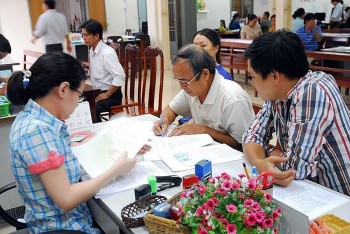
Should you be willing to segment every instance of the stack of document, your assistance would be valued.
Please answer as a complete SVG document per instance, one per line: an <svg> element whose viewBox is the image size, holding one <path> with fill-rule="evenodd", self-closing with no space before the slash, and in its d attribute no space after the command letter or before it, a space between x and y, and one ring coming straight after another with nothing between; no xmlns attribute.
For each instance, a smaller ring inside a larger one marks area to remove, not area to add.
<svg viewBox="0 0 350 234"><path fill-rule="evenodd" d="M100 132L99 132L89 141L84 144L74 147L72 149L80 164L88 175L92 178L94 178L101 174L111 167L123 152L127 152L129 157L134 157L147 141L153 134L152 130L153 122L149 121L144 121L132 120L129 118L121 118L108 122Z"/></svg>

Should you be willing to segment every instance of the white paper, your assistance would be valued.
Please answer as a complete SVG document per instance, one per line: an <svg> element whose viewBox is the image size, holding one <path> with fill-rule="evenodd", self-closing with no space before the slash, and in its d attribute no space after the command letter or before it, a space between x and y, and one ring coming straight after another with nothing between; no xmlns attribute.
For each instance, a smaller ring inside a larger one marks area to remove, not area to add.
<svg viewBox="0 0 350 234"><path fill-rule="evenodd" d="M295 209L308 216L310 221L328 212L333 209L342 205L348 201L347 199L342 196L318 186L313 184L302 181L295 180L287 187L283 187L274 185L273 192L273 198Z"/></svg>
<svg viewBox="0 0 350 234"><path fill-rule="evenodd" d="M86 101L80 103L71 115L65 122L68 126L67 130L70 131L74 131L74 129L82 128L91 126L92 124L92 120L91 116L89 103Z"/></svg>
<svg viewBox="0 0 350 234"><path fill-rule="evenodd" d="M212 143L215 141L207 134L197 134L195 135L183 135L170 137L154 136L151 137L147 144L151 146L151 150L144 154L144 160L151 161L161 160L161 155L166 154L170 151L171 152L176 152L183 151L187 149L195 149ZM171 132L175 125L170 125L172 127L167 132L167 136Z"/></svg>
<svg viewBox="0 0 350 234"><path fill-rule="evenodd" d="M112 181L99 191L95 196L95 198L99 198L103 196L134 188L140 185L148 183L148 175L162 176L166 175L164 171L160 169L151 162L143 161L136 164L134 169L127 174L123 176L121 176L116 179ZM86 176L82 180L87 180L90 178Z"/></svg>
<svg viewBox="0 0 350 234"><path fill-rule="evenodd" d="M218 164L231 161L238 160L242 159L243 153L233 149L225 144L216 144L214 145L192 149L188 149L183 151L170 152L172 151L164 152L161 158L166 165L174 171L180 171L192 169L194 168L196 163L200 161L205 159L210 161L214 164Z"/></svg>
<svg viewBox="0 0 350 234"><path fill-rule="evenodd" d="M91 140L80 146L72 147L73 152L76 156L80 164L91 178L94 178L109 169L121 154L126 151L129 157L134 157L137 153L147 141L152 133L153 122L149 121L144 121L132 120L129 118L121 118L110 122L104 126L104 128L94 136Z"/></svg>

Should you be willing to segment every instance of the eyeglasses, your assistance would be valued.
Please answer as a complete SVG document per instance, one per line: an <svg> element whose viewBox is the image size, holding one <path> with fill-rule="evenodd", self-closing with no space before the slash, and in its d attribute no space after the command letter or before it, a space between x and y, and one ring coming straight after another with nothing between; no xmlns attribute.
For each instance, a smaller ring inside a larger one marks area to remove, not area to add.
<svg viewBox="0 0 350 234"><path fill-rule="evenodd" d="M80 103L86 100L86 96L80 91L78 89L72 88L72 89L80 94L79 97L79 103Z"/></svg>
<svg viewBox="0 0 350 234"><path fill-rule="evenodd" d="M201 72L198 72L192 79L188 81L186 80L180 79L176 77L172 74L172 79L178 81L180 84L188 86Z"/></svg>

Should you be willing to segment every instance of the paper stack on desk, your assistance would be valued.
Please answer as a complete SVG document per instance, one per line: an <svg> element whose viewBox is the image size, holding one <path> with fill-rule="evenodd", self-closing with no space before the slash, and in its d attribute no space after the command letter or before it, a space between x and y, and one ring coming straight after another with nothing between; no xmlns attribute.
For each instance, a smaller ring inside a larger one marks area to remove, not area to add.
<svg viewBox="0 0 350 234"><path fill-rule="evenodd" d="M125 151L126 151L129 157L134 157L142 147L153 134L152 130L153 122L149 121L144 121L132 120L129 118L119 118L106 124L102 130L88 142L79 146L72 147L73 152L76 156L80 164L91 178L94 178L101 174L111 167L120 155Z"/></svg>

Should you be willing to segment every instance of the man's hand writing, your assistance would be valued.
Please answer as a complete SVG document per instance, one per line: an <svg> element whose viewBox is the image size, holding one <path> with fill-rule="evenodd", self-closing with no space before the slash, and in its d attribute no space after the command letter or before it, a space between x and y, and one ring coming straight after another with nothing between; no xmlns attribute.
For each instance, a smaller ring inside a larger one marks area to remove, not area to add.
<svg viewBox="0 0 350 234"><path fill-rule="evenodd" d="M188 123L190 124L185 124L175 127L173 131L168 135L170 136L187 135L196 134L204 134L205 132L205 126L197 124L192 124Z"/></svg>

